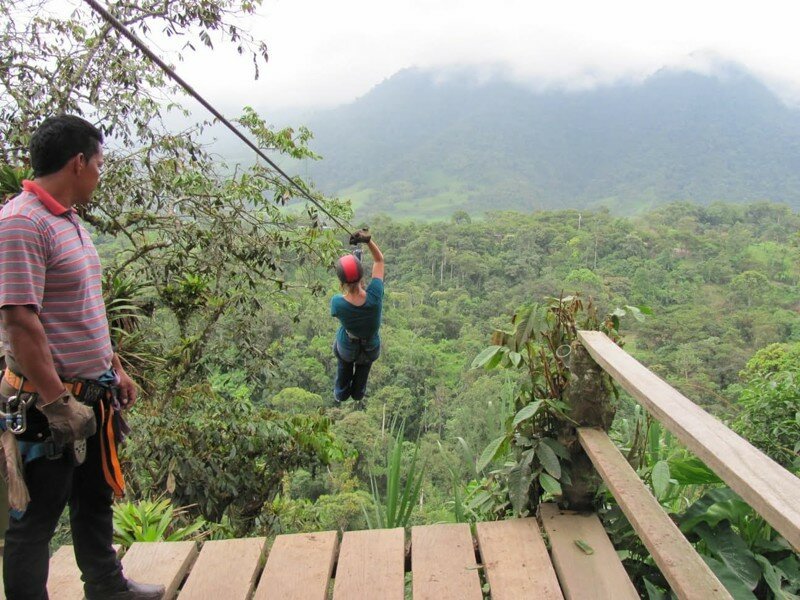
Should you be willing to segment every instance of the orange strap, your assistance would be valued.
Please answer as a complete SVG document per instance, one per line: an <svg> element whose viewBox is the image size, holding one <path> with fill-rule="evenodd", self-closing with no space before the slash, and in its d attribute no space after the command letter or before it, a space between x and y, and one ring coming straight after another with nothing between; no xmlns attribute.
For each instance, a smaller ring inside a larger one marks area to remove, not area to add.
<svg viewBox="0 0 800 600"><path fill-rule="evenodd" d="M30 381L19 376L7 368L6 369L3 375L3 379L16 390L20 390L21 385L21 392L32 393L37 393L36 389ZM83 382L77 381L79 382L63 382L66 390L76 396L78 396L83 386Z"/></svg>
<svg viewBox="0 0 800 600"><path fill-rule="evenodd" d="M102 468L105 479L117 498L124 496L125 484L117 452L118 424L115 410L104 402L98 402L101 420L97 435L99 436Z"/></svg>

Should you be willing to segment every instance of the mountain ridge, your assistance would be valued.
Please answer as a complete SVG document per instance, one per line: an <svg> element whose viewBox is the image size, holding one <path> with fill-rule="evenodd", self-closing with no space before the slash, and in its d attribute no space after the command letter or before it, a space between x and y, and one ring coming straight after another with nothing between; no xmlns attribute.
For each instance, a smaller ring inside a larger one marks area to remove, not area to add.
<svg viewBox="0 0 800 600"><path fill-rule="evenodd" d="M745 71L732 67L713 77L686 71L662 70L641 83L628 82L581 91L535 90L497 79L477 84L469 74L446 74L407 69L392 76L350 104L315 114L308 123L316 138L311 147L325 158L304 168L319 188L353 199L360 217L381 212L403 217L442 218L459 209L475 214L492 209L525 210L606 206L624 215L676 200L746 202L758 200L782 201L800 209L800 112L782 103L772 92Z"/></svg>

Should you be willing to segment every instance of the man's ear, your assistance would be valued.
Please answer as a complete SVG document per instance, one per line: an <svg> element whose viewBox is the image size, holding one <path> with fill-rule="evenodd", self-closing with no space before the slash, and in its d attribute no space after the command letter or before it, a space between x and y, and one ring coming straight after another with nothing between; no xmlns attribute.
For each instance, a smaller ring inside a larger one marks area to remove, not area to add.
<svg viewBox="0 0 800 600"><path fill-rule="evenodd" d="M83 153L79 153L72 158L69 162L70 171L76 175L80 175L82 171L86 166L87 162Z"/></svg>

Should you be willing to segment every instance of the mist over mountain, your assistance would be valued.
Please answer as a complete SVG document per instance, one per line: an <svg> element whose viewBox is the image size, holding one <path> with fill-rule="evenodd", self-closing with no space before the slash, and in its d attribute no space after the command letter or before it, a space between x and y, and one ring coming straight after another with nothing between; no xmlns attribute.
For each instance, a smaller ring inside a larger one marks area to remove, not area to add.
<svg viewBox="0 0 800 600"><path fill-rule="evenodd" d="M608 206L614 213L627 214L679 199L703 203L765 200L782 201L800 209L800 110L785 105L758 80L733 66L712 77L690 72L661 71L641 83L621 84L584 91L536 90L497 79L479 84L470 73L447 74L405 70L391 77L351 104L317 114L307 121L315 136L312 146L325 160L303 165L302 171L323 191L352 198L360 216L383 212L398 216L437 218L462 209L474 214L497 209L522 210Z"/></svg>

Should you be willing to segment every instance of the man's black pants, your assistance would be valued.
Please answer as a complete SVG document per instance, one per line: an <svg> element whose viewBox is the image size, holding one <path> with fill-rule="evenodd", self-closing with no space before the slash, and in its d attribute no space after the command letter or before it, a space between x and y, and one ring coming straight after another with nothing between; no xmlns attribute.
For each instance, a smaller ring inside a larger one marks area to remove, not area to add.
<svg viewBox="0 0 800 600"><path fill-rule="evenodd" d="M21 519L10 518L5 540L3 563L3 578L7 600L47 600L46 582L48 574L49 544L61 514L68 502L70 509L70 521L75 555L84 580L86 593L101 597L103 591L124 589L125 583L120 564L113 549L112 491L103 476L98 433L87 440L87 458L81 466L75 467L68 449L60 459L37 458L25 466L25 478L31 497L30 504Z"/></svg>

